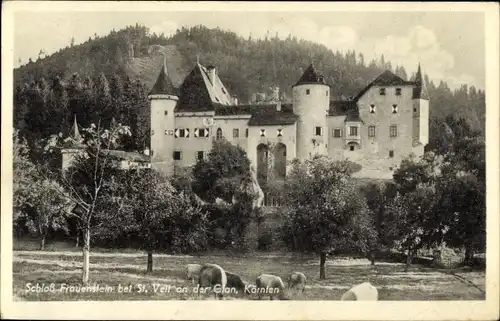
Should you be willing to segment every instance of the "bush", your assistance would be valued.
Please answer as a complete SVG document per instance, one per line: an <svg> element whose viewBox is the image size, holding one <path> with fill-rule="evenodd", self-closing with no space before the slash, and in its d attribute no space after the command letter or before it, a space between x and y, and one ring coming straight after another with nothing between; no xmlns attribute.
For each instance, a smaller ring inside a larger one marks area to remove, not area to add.
<svg viewBox="0 0 500 321"><path fill-rule="evenodd" d="M266 231L266 232L259 236L258 241L258 250L261 251L266 251L271 250L275 242L274 236L273 235L270 231Z"/></svg>

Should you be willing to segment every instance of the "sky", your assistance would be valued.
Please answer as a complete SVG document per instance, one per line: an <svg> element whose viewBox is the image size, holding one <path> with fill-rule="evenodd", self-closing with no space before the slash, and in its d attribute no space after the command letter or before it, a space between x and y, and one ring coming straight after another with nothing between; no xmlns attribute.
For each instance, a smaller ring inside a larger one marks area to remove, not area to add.
<svg viewBox="0 0 500 321"><path fill-rule="evenodd" d="M411 11L393 12L349 12L333 11L303 12L291 11L287 12L257 11L253 12L229 11L156 11L116 12L111 11L31 12L15 12L14 17L14 67L26 63L31 56L34 61L42 48L49 55L70 43L73 36L77 45L95 34L103 36L109 33L112 28L118 30L128 25L142 24L149 27L152 32L171 34L183 26L204 25L210 28L219 28L232 31L244 37L263 38L267 34L285 39L289 35L323 44L331 49L340 51L353 50L363 53L366 62L382 55L394 65L403 65L409 75L416 71L419 62L423 70L436 84L441 80L446 81L451 88L457 88L463 83L485 89L485 45L484 14L480 12L439 12L435 11L421 12Z"/></svg>

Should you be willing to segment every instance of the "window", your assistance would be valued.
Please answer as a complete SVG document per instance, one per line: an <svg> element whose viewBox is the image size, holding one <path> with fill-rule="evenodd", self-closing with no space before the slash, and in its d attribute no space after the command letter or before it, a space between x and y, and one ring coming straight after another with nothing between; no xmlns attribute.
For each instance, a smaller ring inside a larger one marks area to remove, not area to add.
<svg viewBox="0 0 500 321"><path fill-rule="evenodd" d="M204 157L204 151L198 151L197 154L197 160L202 160Z"/></svg>
<svg viewBox="0 0 500 321"><path fill-rule="evenodd" d="M164 112L164 115L168 115L168 111L166 109Z"/></svg>
<svg viewBox="0 0 500 321"><path fill-rule="evenodd" d="M306 95L310 95L310 89L306 89Z"/></svg>
<svg viewBox="0 0 500 321"><path fill-rule="evenodd" d="M389 157L392 157L390 158L394 157L394 152L395 151L391 150L389 152Z"/></svg>
<svg viewBox="0 0 500 321"><path fill-rule="evenodd" d="M181 151L174 151L174 152L173 156L174 160L180 160L182 159L182 155Z"/></svg>
<svg viewBox="0 0 500 321"><path fill-rule="evenodd" d="M413 109L414 112L417 112L417 108L415 106Z"/></svg>
<svg viewBox="0 0 500 321"><path fill-rule="evenodd" d="M341 129L333 129L333 137L338 137L336 138L342 137L342 133Z"/></svg>
<svg viewBox="0 0 500 321"><path fill-rule="evenodd" d="M165 130L165 135L170 135L168 136L174 135L174 130Z"/></svg>
<svg viewBox="0 0 500 321"><path fill-rule="evenodd" d="M219 98L217 97L215 97L216 101L219 102L220 102Z"/></svg>
<svg viewBox="0 0 500 321"><path fill-rule="evenodd" d="M390 137L396 137L397 135L397 126L395 125L391 125L390 128Z"/></svg>
<svg viewBox="0 0 500 321"><path fill-rule="evenodd" d="M354 151L355 150L355 146L353 145L348 146L350 147L350 151Z"/></svg>
<svg viewBox="0 0 500 321"><path fill-rule="evenodd" d="M395 92L396 96L401 96L401 88L396 88Z"/></svg>
<svg viewBox="0 0 500 321"><path fill-rule="evenodd" d="M375 106L376 105L372 104L370 106L370 113L375 113Z"/></svg>
<svg viewBox="0 0 500 321"><path fill-rule="evenodd" d="M282 137L283 136L282 129L277 129L277 137Z"/></svg>
<svg viewBox="0 0 500 321"><path fill-rule="evenodd" d="M385 95L385 88L380 88L379 91L380 95Z"/></svg>
<svg viewBox="0 0 500 321"><path fill-rule="evenodd" d="M315 129L315 135L318 136L322 136L322 127L316 126Z"/></svg>
<svg viewBox="0 0 500 321"><path fill-rule="evenodd" d="M329 96L329 91L327 89L326 94L326 96Z"/></svg>
<svg viewBox="0 0 500 321"><path fill-rule="evenodd" d="M264 129L260 129L260 137L265 137L266 135L266 130Z"/></svg>
<svg viewBox="0 0 500 321"><path fill-rule="evenodd" d="M375 137L375 126L369 126L368 129L368 136L371 137Z"/></svg>
<svg viewBox="0 0 500 321"><path fill-rule="evenodd" d="M357 136L358 134L358 127L354 126L350 126L349 129L349 135L352 136Z"/></svg>
<svg viewBox="0 0 500 321"><path fill-rule="evenodd" d="M224 88L222 87L221 89L224 94L226 94L226 92Z"/></svg>
<svg viewBox="0 0 500 321"><path fill-rule="evenodd" d="M208 129L204 128L199 128L201 129L195 129L195 137L199 137L203 138L204 137L208 137L209 132Z"/></svg>
<svg viewBox="0 0 500 321"><path fill-rule="evenodd" d="M239 129L235 128L237 129L233 129L233 138L238 138L239 136Z"/></svg>
<svg viewBox="0 0 500 321"><path fill-rule="evenodd" d="M220 128L218 128L216 132L216 140L221 140L223 138L222 129Z"/></svg>
<svg viewBox="0 0 500 321"><path fill-rule="evenodd" d="M175 138L180 138L178 137L184 138L188 138L189 136L189 129L184 129L180 128L182 129L176 129L175 132Z"/></svg>
<svg viewBox="0 0 500 321"><path fill-rule="evenodd" d="M246 128L245 133L246 137L250 136L249 135L249 130L250 129Z"/></svg>
<svg viewBox="0 0 500 321"><path fill-rule="evenodd" d="M392 113L395 114L398 112L398 108L397 104L393 104L392 107Z"/></svg>

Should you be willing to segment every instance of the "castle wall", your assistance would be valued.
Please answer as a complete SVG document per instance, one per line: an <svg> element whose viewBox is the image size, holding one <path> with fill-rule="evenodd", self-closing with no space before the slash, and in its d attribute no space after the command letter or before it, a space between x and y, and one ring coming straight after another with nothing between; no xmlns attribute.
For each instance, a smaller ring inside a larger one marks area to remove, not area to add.
<svg viewBox="0 0 500 321"><path fill-rule="evenodd" d="M230 117L215 117L215 124L213 127L213 137L216 137L216 132L219 127L222 131L222 134L225 139L235 145L240 146L243 150L247 151L247 141L246 132L248 128L249 130L248 122L250 118L250 115L234 115ZM238 131L238 137L234 137L234 133L233 132L236 128Z"/></svg>
<svg viewBox="0 0 500 321"><path fill-rule="evenodd" d="M360 117L363 121L360 134L361 138L361 148L354 152L346 151L346 153L352 153L352 158L363 167L362 172L370 172L369 176L375 175L379 171L381 176L388 176L384 174L393 171L400 163L402 159L412 153L413 119L412 86L392 86L382 87L374 86L367 91L358 101ZM397 125L397 137L390 137L390 126ZM369 137L369 126L375 126L375 137ZM375 104L375 113L370 113L370 105ZM385 88L385 95L380 95L379 88ZM393 104L397 104L397 113L393 113ZM396 88L401 88L401 95L396 95Z"/></svg>
<svg viewBox="0 0 500 321"><path fill-rule="evenodd" d="M345 127L345 121L344 123L346 117L342 115L343 116L331 116L327 117L328 131L325 133L328 137L328 156L335 160L342 160L344 157L344 153L346 148L345 145L345 134L346 136ZM334 137L334 129L340 129L341 133L341 137Z"/></svg>
<svg viewBox="0 0 500 321"><path fill-rule="evenodd" d="M297 121L297 157L301 160L307 159L311 156L317 153L327 155L328 131L326 119L327 112L329 108L330 90L329 86L320 84L304 84L293 87L293 111L299 117ZM322 136L316 135L316 127L322 127ZM316 143L313 143L313 138Z"/></svg>
<svg viewBox="0 0 500 321"><path fill-rule="evenodd" d="M207 118L213 118L213 112L208 112L190 113L185 112L181 113L176 113L175 122L175 129L189 129L189 137L179 137L174 139L175 146L174 147L174 151L181 152L181 160L174 160L176 169L195 165L197 161L198 152L204 151L204 158L209 153L212 147L212 137L215 137L214 127L206 127L203 120ZM195 137L195 129L203 129L209 130L209 137L201 136L198 132L198 137Z"/></svg>
<svg viewBox="0 0 500 321"><path fill-rule="evenodd" d="M252 166L254 166L257 170L257 147L261 144L272 144L283 143L286 147L286 161L289 162L293 160L296 156L296 135L297 129L295 124L290 125L257 126L249 126L249 135L247 143L247 154L250 160ZM266 137L260 137L260 130L265 128L266 132ZM278 129L282 129L282 137L277 137Z"/></svg>

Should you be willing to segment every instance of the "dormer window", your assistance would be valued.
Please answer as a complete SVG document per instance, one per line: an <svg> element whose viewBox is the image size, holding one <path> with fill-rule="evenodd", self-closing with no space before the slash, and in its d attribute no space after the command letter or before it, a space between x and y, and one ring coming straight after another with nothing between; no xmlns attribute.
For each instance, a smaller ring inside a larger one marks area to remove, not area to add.
<svg viewBox="0 0 500 321"><path fill-rule="evenodd" d="M375 112L375 106L376 105L372 104L370 106L370 113L374 114Z"/></svg>
<svg viewBox="0 0 500 321"><path fill-rule="evenodd" d="M310 95L310 89L306 89L306 95Z"/></svg>
<svg viewBox="0 0 500 321"><path fill-rule="evenodd" d="M392 113L395 114L398 112L398 108L397 104L393 104L392 107Z"/></svg>
<svg viewBox="0 0 500 321"><path fill-rule="evenodd" d="M384 88L380 88L379 91L380 95L384 95L387 93L385 91L387 90Z"/></svg>
<svg viewBox="0 0 500 321"><path fill-rule="evenodd" d="M395 92L396 96L401 96L401 88L396 88Z"/></svg>

